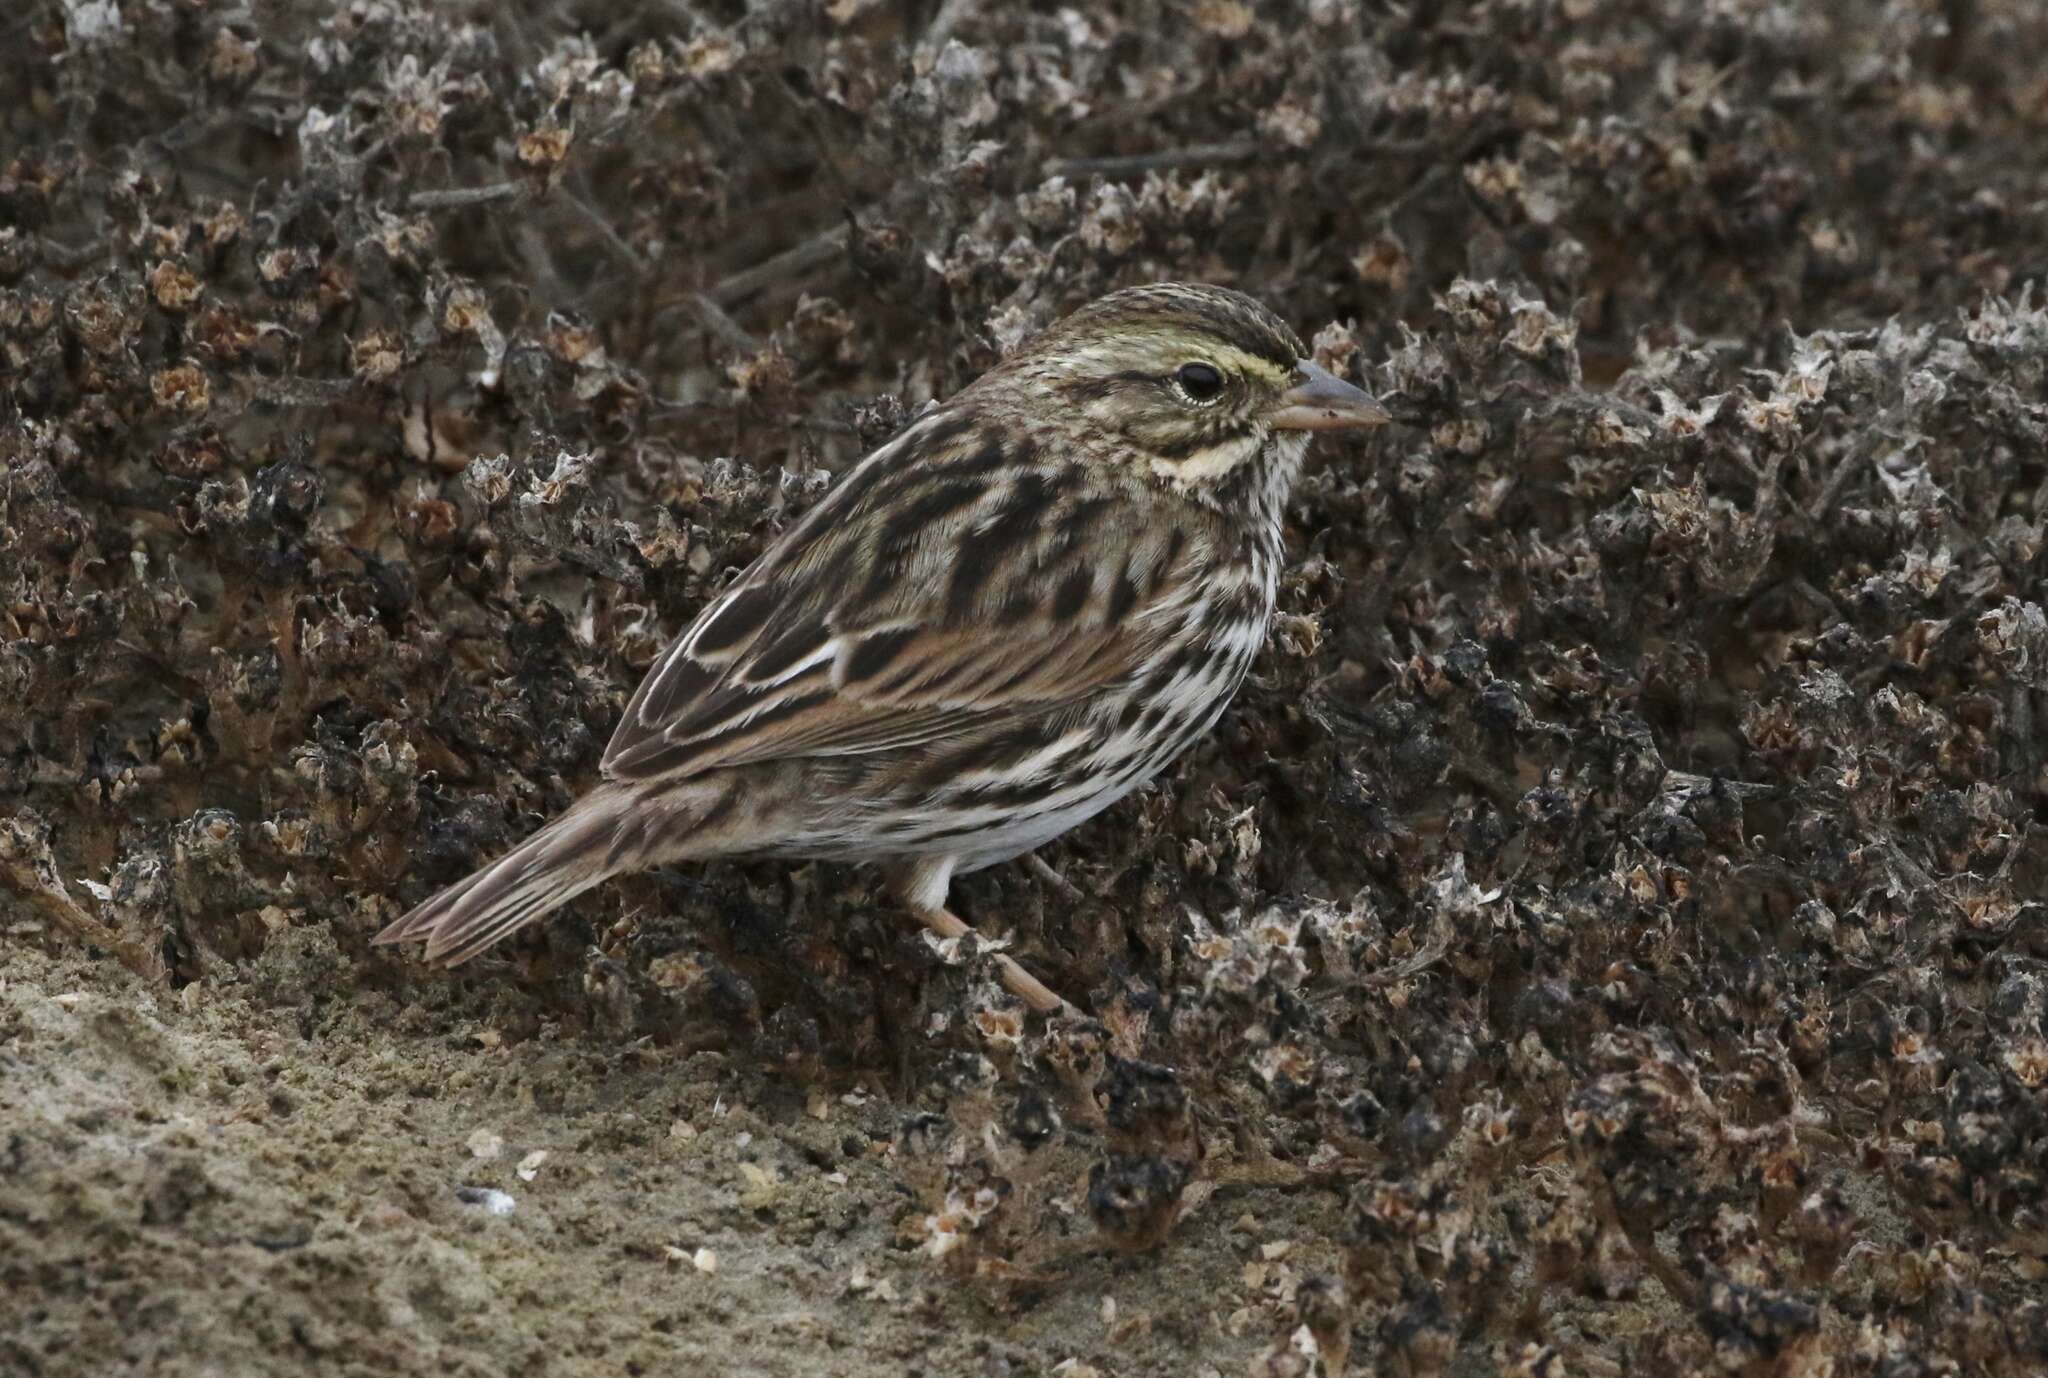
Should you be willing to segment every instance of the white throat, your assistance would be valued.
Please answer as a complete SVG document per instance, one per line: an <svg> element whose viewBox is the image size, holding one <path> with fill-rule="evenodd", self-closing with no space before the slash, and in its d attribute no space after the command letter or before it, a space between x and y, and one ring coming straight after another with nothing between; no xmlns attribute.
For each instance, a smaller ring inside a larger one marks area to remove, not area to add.
<svg viewBox="0 0 2048 1378"><path fill-rule="evenodd" d="M1208 486L1217 483L1240 466L1252 460L1258 453L1265 440L1257 431L1229 437L1177 460L1154 457L1150 463L1154 474L1167 481L1186 486Z"/></svg>

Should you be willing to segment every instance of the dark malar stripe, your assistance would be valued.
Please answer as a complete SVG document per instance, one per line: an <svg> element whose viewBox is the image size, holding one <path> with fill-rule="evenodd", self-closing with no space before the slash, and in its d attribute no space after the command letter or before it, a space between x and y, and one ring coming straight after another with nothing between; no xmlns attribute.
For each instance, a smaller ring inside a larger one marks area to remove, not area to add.
<svg viewBox="0 0 2048 1378"><path fill-rule="evenodd" d="M1246 437L1251 432L1241 429L1212 432L1203 432L1178 441L1153 446L1151 452L1161 458L1174 462L1185 460L1202 451Z"/></svg>

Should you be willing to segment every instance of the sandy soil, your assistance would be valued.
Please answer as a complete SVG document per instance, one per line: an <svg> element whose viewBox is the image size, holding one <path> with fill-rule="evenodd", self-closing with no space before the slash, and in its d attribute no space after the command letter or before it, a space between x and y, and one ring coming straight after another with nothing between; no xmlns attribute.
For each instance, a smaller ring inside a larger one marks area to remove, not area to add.
<svg viewBox="0 0 2048 1378"><path fill-rule="evenodd" d="M103 963L51 959L12 945L0 970L0 1123L6 1126L0 1230L0 1359L21 1374L445 1374L725 1373L734 1375L1045 1374L1068 1359L1121 1375L1235 1374L1265 1341L1301 1268L1331 1265L1327 1250L1295 1245L1341 1197L1329 1189L1227 1191L1208 1201L1160 1252L1132 1261L1105 1254L1082 1219L1069 1257L1023 1294L954 1281L896 1237L908 1202L892 1157L904 1110L879 1091L807 1087L717 1054L551 1036L507 1044L482 1023L345 989L333 948L309 935L237 983L156 994Z"/></svg>

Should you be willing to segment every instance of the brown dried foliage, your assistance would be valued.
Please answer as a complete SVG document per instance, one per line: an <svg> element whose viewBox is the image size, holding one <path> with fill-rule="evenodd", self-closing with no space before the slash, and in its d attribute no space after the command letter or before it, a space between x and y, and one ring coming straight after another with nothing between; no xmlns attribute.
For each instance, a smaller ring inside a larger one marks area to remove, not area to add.
<svg viewBox="0 0 2048 1378"><path fill-rule="evenodd" d="M1277 644L1218 736L1153 792L1050 850L1080 902L1020 870L971 879L960 903L1100 1021L1030 1027L976 966L941 967L857 873L728 866L612 886L462 979L462 999L516 1034L558 1020L599 1039L728 1040L825 1082L904 1068L905 1239L1018 1295L1056 1285L1063 1250L1152 1247L1208 1194L1258 1182L1345 1193L1326 1241L1345 1262L1272 1302L1270 1372L1436 1373L1472 1350L1508 1371L2027 1372L2048 1362L2048 749L2048 460L2048 320L2033 285L2048 257L2048 26L2037 7L1619 3L1012 6L515 4L477 25L423 5L373 0L341 9L36 3L0 22L0 704L0 879L34 925L174 982L253 962L286 934L320 935L329 994L438 981L364 945L379 923L501 849L585 786L621 701L666 638L854 457L1058 313L1121 283L1189 276L1255 290L1390 400L1404 425L1325 455L1300 495ZM1689 1312L1690 1326L1603 1333L1602 1317L1654 1285Z"/></svg>

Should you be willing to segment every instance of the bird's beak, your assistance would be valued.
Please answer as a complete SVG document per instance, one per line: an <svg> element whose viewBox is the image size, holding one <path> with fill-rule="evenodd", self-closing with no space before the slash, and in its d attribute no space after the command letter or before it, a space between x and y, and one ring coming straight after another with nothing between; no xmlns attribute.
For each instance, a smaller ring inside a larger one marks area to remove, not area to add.
<svg viewBox="0 0 2048 1378"><path fill-rule="evenodd" d="M1362 389L1343 381L1310 360L1302 359L1298 365L1296 385L1280 397L1276 405L1264 418L1272 428L1287 430L1320 430L1373 427L1386 424L1393 419L1385 407Z"/></svg>

